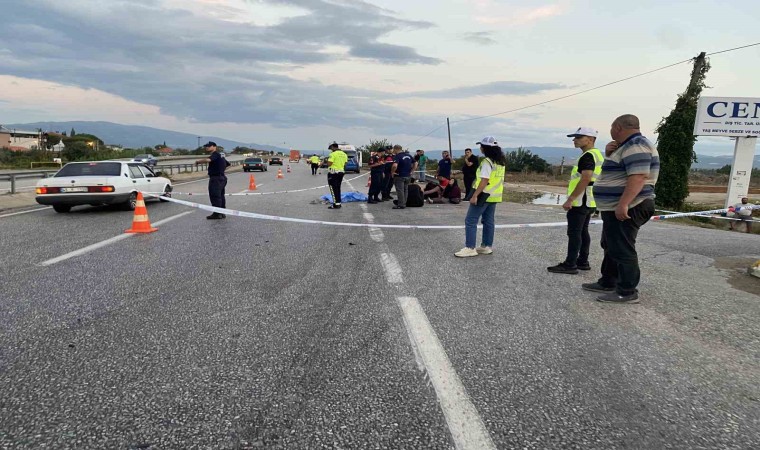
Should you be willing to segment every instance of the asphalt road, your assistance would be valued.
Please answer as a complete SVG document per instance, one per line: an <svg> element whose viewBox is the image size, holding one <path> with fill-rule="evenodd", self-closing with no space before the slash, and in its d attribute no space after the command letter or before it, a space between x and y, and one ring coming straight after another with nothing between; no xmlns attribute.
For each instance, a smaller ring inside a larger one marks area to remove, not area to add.
<svg viewBox="0 0 760 450"><path fill-rule="evenodd" d="M760 257L760 237L661 223L647 223L638 237L642 264L641 305L600 305L579 284L595 280L601 258L598 226L593 229L592 273L549 276L544 268L562 259L565 243L563 227L497 230L494 255L458 260L452 254L463 245L463 230L394 230L312 225L232 217L222 221L206 221L204 212L169 203L148 202L150 221L162 223L156 233L116 239L131 224L132 214L105 207L80 207L65 215L48 210L0 217L0 252L3 256L0 318L0 448L422 448L751 449L760 441L760 282L738 271ZM466 205L426 205L420 209L391 210L388 203L373 205L348 204L336 212L314 201L327 191L326 187L297 193L228 197L227 208L298 218L378 224L462 224ZM311 177L303 164L276 181L275 172L255 173L260 193L325 185L325 176ZM503 204L497 208L497 223L555 222L564 218L555 207ZM175 186L175 191L199 194L175 197L207 203L204 181ZM227 193L245 191L249 174L231 173ZM55 262L50 260L104 242L103 246ZM349 182L365 192L366 176Z"/></svg>

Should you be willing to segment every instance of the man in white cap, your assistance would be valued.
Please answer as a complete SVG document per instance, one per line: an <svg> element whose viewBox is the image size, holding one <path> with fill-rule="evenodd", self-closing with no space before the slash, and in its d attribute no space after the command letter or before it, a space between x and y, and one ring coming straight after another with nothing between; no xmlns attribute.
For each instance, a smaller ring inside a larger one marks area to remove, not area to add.
<svg viewBox="0 0 760 450"><path fill-rule="evenodd" d="M567 254L564 261L554 266L547 267L548 271L554 273L577 274L579 270L590 270L589 255L591 239L588 229L590 219L596 207L596 203L593 196L592 187L595 181L601 172L604 158L600 150L595 147L595 142L599 131L586 127L579 127L575 132L567 135L573 138L573 145L582 151L572 170L567 191L567 201L563 204L563 208L567 213L567 231L568 241Z"/></svg>

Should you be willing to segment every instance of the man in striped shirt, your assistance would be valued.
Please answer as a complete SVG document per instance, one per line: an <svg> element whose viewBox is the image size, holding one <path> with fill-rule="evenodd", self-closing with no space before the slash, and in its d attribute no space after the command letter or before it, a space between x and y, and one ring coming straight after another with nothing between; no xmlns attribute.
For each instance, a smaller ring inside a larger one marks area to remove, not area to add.
<svg viewBox="0 0 760 450"><path fill-rule="evenodd" d="M601 277L597 282L582 284L583 289L603 293L596 299L602 302L619 303L638 303L638 292L636 288L640 279L640 272L635 245L639 228L649 220L654 212L654 188L658 177L660 162L656 147L640 133L639 119L633 115L628 114L618 117L612 124L610 133L613 139L606 147L606 155L602 168L602 172L594 184L593 193L603 221L601 245L604 250L604 257L601 269Z"/></svg>

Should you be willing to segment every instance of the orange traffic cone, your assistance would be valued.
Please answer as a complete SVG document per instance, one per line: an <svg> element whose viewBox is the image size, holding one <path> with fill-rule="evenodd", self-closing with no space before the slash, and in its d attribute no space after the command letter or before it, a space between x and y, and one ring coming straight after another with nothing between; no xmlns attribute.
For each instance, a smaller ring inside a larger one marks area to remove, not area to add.
<svg viewBox="0 0 760 450"><path fill-rule="evenodd" d="M249 186L248 190L252 190L251 191L258 189L257 188L254 176L252 173L250 176L249 182Z"/></svg>
<svg viewBox="0 0 760 450"><path fill-rule="evenodd" d="M157 231L157 228L152 227L149 220L147 211L142 193L138 191L137 196L136 205L134 211L133 222L131 228L125 231L125 233L149 233Z"/></svg>
<svg viewBox="0 0 760 450"><path fill-rule="evenodd" d="M283 179L284 177L281 168L278 168L278 172L276 178L279 179Z"/></svg>
<svg viewBox="0 0 760 450"><path fill-rule="evenodd" d="M291 173L291 169L290 165L287 165L287 173Z"/></svg>

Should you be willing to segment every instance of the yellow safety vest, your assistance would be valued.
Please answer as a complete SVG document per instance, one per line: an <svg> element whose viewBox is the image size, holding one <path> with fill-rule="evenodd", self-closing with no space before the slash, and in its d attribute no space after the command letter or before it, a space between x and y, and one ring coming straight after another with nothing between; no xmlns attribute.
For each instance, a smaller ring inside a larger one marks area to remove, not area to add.
<svg viewBox="0 0 760 450"><path fill-rule="evenodd" d="M492 168L487 186L483 191L484 192L490 194L486 202L489 203L497 203L502 202L503 187L506 167L505 166L493 163L489 158L484 158L480 163L476 172L477 176L473 183L473 188L477 189L481 179L480 174L480 168L484 162L488 162Z"/></svg>
<svg viewBox="0 0 760 450"><path fill-rule="evenodd" d="M315 155L310 158L311 165L312 164L319 164L319 157L318 157Z"/></svg>
<svg viewBox="0 0 760 450"><path fill-rule="evenodd" d="M580 181L582 176L578 169L578 161L587 153L591 153L595 162L595 166L590 184L585 188L586 200L586 207L595 208L596 206L595 200L593 194L593 186L591 183L595 182L602 171L602 166L604 159L604 157L598 148L593 148L583 152L576 162L571 172L570 180L568 185L567 196L571 195ZM571 203L573 207L578 207L582 206L582 195Z"/></svg>

